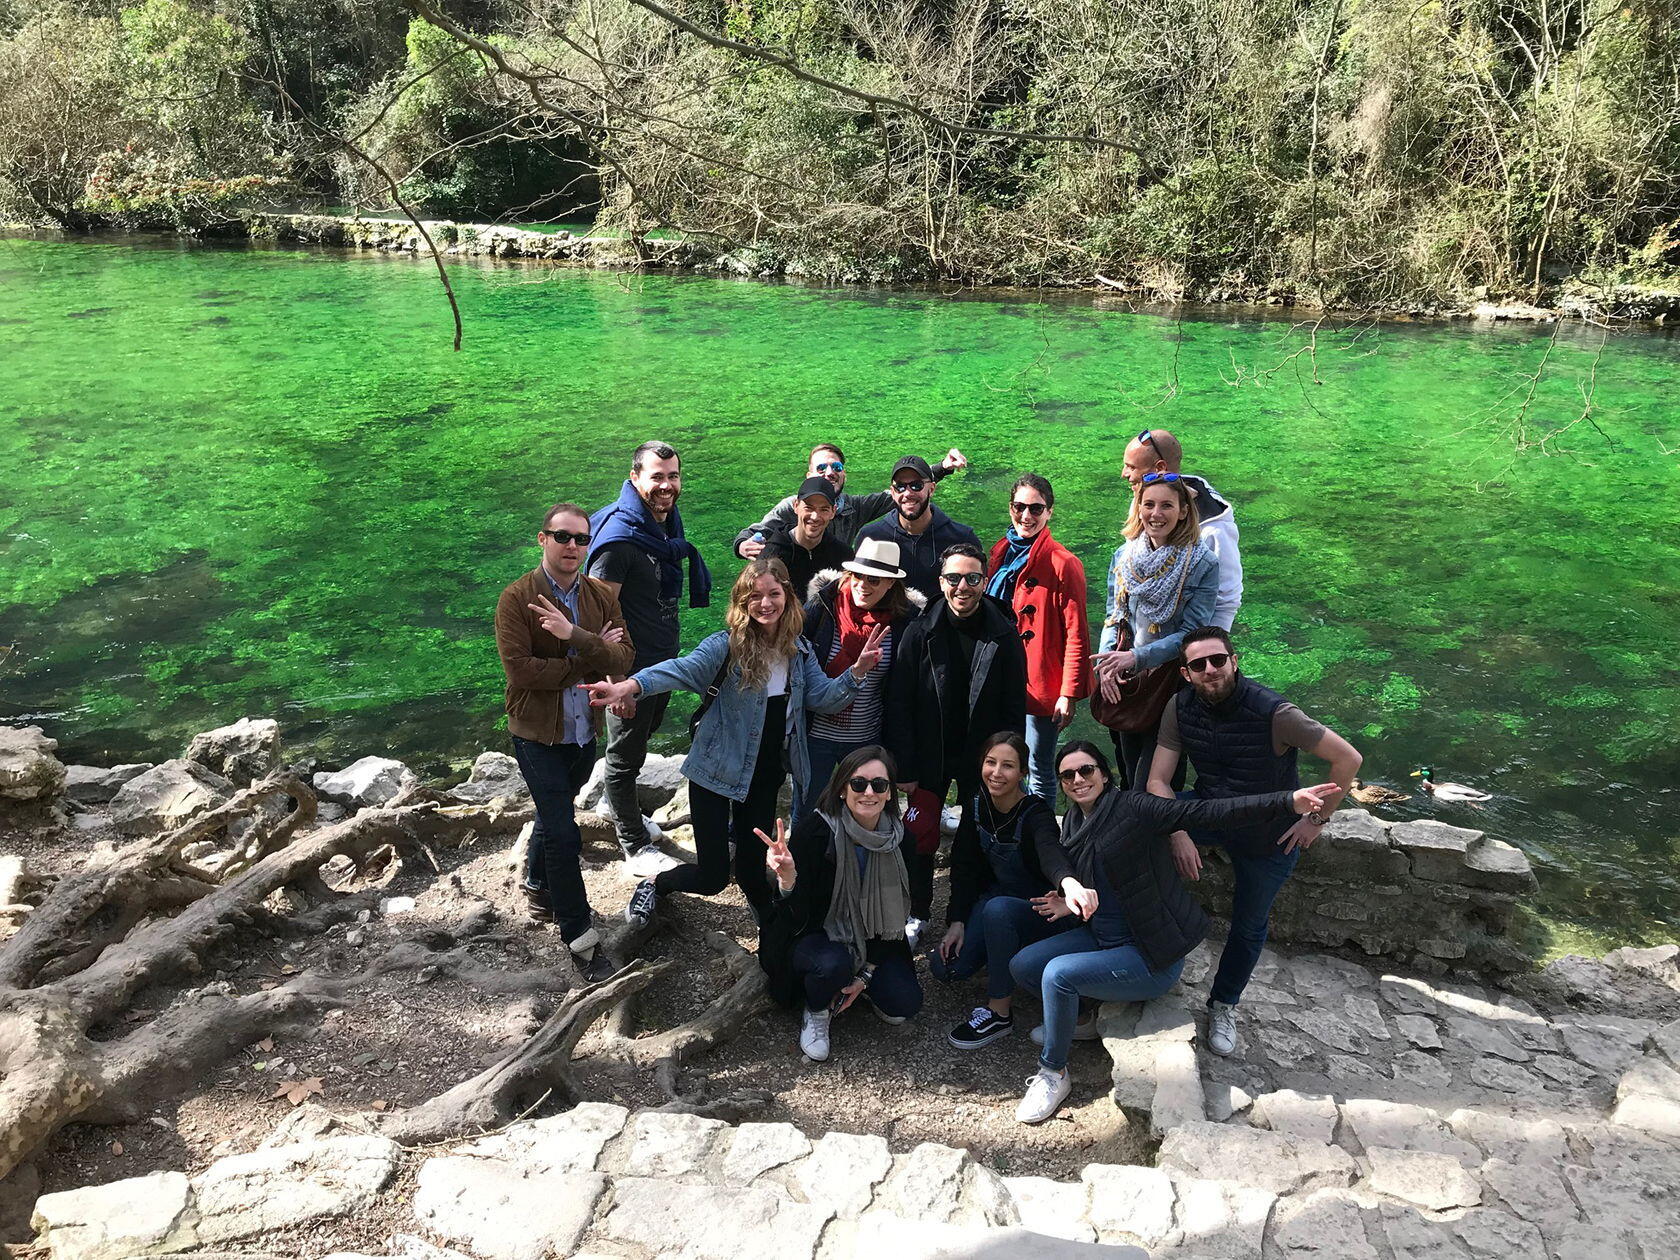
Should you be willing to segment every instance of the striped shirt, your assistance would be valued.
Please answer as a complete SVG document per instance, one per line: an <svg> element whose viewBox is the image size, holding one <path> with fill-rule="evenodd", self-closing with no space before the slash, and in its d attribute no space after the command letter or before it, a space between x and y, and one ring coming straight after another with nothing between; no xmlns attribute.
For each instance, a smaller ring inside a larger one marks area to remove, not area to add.
<svg viewBox="0 0 1680 1260"><path fill-rule="evenodd" d="M851 704L839 712L830 714L814 713L810 715L809 733L811 737L835 742L862 743L878 741L882 736L886 679L894 648L895 636L890 629L881 642L882 658L865 678ZM826 659L833 661L841 649L841 635L836 631Z"/></svg>

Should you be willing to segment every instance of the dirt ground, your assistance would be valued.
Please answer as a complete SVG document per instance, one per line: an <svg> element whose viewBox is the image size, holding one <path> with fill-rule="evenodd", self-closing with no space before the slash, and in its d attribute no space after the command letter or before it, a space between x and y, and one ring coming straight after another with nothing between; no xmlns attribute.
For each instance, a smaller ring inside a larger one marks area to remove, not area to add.
<svg viewBox="0 0 1680 1260"><path fill-rule="evenodd" d="M167 1170L194 1173L222 1156L252 1149L293 1110L282 1089L338 1112L399 1108L420 1101L481 1070L533 1031L576 977L557 933L528 924L505 842L438 851L440 873L413 861L385 873L380 898L413 898L309 938L246 937L222 956L206 980L243 993L303 971L358 972L401 938L450 943L444 933L488 902L494 923L469 946L473 960L499 970L556 969L553 992L509 998L443 970L401 973L371 982L356 1001L303 1032L233 1049L221 1073L138 1123L110 1127L70 1126L52 1142L36 1163L42 1193ZM1139 1162L1148 1152L1108 1099L1109 1063L1099 1043L1075 1046L1071 1104L1044 1126L1021 1126L1012 1115L1037 1053L1027 1033L1038 1018L1036 997L1019 997L1014 1035L973 1053L950 1047L945 1035L984 997L977 980L947 988L923 973L926 1003L920 1016L899 1027L887 1027L861 1005L835 1021L831 1060L810 1064L797 1050L798 1015L778 1009L749 1021L738 1038L685 1068L682 1088L712 1097L741 1088L770 1091L772 1102L752 1119L788 1121L814 1137L831 1130L880 1134L899 1152L925 1140L966 1147L1000 1174L1073 1178L1089 1162ZM750 914L734 887L715 899L673 897L661 908L666 927L649 941L644 954L678 963L636 1001L638 1027L656 1032L696 1013L728 985L726 967L704 941L719 929L750 950L754 936ZM393 1230L413 1230L405 1205L420 1152L377 1211L353 1221L320 1223L263 1245L294 1254L376 1244ZM41 873L69 870L95 845L114 838L98 828L0 827L0 852L22 852ZM635 883L609 843L586 849L586 882L601 925L616 921ZM666 1099L651 1079L588 1069L592 1034L579 1043L578 1064L587 1096L632 1107L658 1105ZM134 1020L170 1004L173 990L144 995ZM946 872L941 870L935 908L944 906Z"/></svg>

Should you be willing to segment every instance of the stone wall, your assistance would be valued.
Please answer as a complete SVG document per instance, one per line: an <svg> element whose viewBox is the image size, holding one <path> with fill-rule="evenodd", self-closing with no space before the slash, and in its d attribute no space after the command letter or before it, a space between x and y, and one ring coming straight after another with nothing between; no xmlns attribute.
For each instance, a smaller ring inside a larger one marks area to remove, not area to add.
<svg viewBox="0 0 1680 1260"><path fill-rule="evenodd" d="M577 236L568 231L538 232L497 225L425 220L425 226L441 251L451 256L542 259L604 266L679 265L690 263L690 246L682 240L646 239L638 243L624 237ZM424 254L427 245L417 229L406 219L349 217L325 215L253 213L232 228L253 239L328 245L395 253Z"/></svg>
<svg viewBox="0 0 1680 1260"><path fill-rule="evenodd" d="M1474 831L1430 820L1389 823L1361 809L1339 810L1282 889L1271 915L1270 939L1285 943L1356 949L1368 955L1408 963L1424 971L1441 972L1449 965L1502 974L1527 969L1532 961L1508 935L1516 902L1535 891L1538 885L1527 857L1518 848ZM1205 849L1202 879L1191 885L1214 916L1228 916L1232 893L1232 870L1222 851Z"/></svg>

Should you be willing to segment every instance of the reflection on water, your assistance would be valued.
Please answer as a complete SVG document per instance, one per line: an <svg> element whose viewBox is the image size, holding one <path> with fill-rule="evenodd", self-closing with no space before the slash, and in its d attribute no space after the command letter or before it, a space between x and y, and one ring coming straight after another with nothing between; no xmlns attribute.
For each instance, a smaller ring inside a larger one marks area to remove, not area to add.
<svg viewBox="0 0 1680 1260"><path fill-rule="evenodd" d="M449 314L426 270L407 261L292 250L204 250L0 240L9 306L0 333L0 642L19 646L0 674L0 719L39 713L73 758L128 760L170 752L197 729L248 713L279 715L294 740L332 758L384 749L436 770L498 743L501 681L488 623L500 587L533 562L536 516L561 496L597 505L614 494L634 443L659 436L684 450L688 530L726 576L733 531L798 483L810 444L837 438L847 449L852 490L876 488L898 454L964 447L975 467L940 488L939 503L991 539L1001 532L1014 473L1036 468L1056 483L1055 533L1085 558L1096 602L1128 494L1117 470L1126 439L1151 424L1181 432L1201 472L1238 505L1248 592L1238 629L1245 668L1346 732L1366 752L1365 778L1402 787L1418 764L1495 794L1485 810L1413 801L1388 810L1482 827L1524 846L1539 864L1551 913L1631 935L1660 935L1677 922L1675 786L1680 780L1676 485L1675 342L1664 334L1622 333L1605 346L1587 421L1581 396L1603 332L1567 327L1546 358L1548 329L1394 324L1321 334L1221 311L1167 318L1071 299L798 288L705 279L462 265L454 271L468 327L464 353L449 352ZM717 608L688 615L686 642L719 624ZM1515 448L1576 420L1547 454Z"/></svg>

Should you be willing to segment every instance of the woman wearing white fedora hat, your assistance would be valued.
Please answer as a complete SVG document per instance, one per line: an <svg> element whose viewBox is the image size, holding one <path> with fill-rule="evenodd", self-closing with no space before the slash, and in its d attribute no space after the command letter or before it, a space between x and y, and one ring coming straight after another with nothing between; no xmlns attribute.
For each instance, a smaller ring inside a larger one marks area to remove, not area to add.
<svg viewBox="0 0 1680 1260"><path fill-rule="evenodd" d="M874 627L885 625L890 632L881 640L881 667L870 672L850 705L837 713L812 715L807 742L810 780L795 786L793 822L795 826L809 813L836 765L851 751L881 742L887 676L898 630L925 607L925 597L907 587L897 544L886 540L862 539L854 558L837 569L822 570L813 577L806 595L804 634L827 674L835 677L853 663Z"/></svg>

